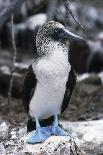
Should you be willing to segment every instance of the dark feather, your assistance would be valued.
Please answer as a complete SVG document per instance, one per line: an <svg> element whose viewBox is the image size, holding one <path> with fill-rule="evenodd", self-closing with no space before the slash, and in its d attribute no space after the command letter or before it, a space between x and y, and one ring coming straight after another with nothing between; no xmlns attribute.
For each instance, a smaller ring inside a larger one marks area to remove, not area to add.
<svg viewBox="0 0 103 155"><path fill-rule="evenodd" d="M34 72L33 71L32 66L30 65L25 76L24 81L23 87L22 90L22 94L23 104L25 109L28 115L29 111L29 104L32 97L35 91L36 86L37 82L36 76ZM34 122L31 117L28 121L27 126L27 131L29 132L35 130L36 126L35 120ZM44 120L41 120L40 123L41 126L48 126L52 124L53 120L53 116L49 118Z"/></svg>
<svg viewBox="0 0 103 155"><path fill-rule="evenodd" d="M29 109L29 104L32 97L34 93L36 87L37 81L36 76L33 71L32 66L30 65L27 71L25 76L22 90L22 94L23 104L25 109L28 115Z"/></svg>
<svg viewBox="0 0 103 155"><path fill-rule="evenodd" d="M67 83L66 84L66 91L65 92L63 101L61 110L62 114L66 109L67 108L71 98L72 92L76 82L76 75L72 67L71 70L69 74Z"/></svg>

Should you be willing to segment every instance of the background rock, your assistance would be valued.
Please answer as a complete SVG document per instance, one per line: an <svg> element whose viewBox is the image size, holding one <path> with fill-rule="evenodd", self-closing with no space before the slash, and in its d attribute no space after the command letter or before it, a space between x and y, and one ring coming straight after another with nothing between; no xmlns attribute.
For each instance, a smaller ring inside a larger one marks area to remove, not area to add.
<svg viewBox="0 0 103 155"><path fill-rule="evenodd" d="M46 14L42 13L41 13L34 15L30 17L24 21L20 23L15 24L14 27L15 39L16 45L18 49L23 49L23 51L28 50L29 50L30 54L31 52L35 53L36 49L36 35L38 28L46 22L47 18ZM2 28L2 31L0 35L1 35L1 45L2 49L4 47L9 47L7 46L11 47L12 43L12 38L10 38L11 36L11 24L10 21L7 25ZM5 41L5 37L6 35L7 39Z"/></svg>
<svg viewBox="0 0 103 155"><path fill-rule="evenodd" d="M9 83L11 75L9 68L5 66L6 67L1 67L0 74L0 94L5 95L7 96L8 94ZM14 74L14 79L12 91L12 95L16 97L20 97L21 95L21 89L23 81L23 76L21 74L17 73Z"/></svg>
<svg viewBox="0 0 103 155"><path fill-rule="evenodd" d="M87 60L87 64L86 67L87 65L87 70L89 73L93 72L98 73L102 71L103 69L103 58L102 60L103 54L103 33L102 32L98 34L97 39L96 37L94 41L90 41L90 39L87 43L89 47L90 52L91 51Z"/></svg>
<svg viewBox="0 0 103 155"><path fill-rule="evenodd" d="M70 122L72 123L67 122L63 122L61 123L65 129L67 129L68 132L72 133L72 136L79 138L80 141L81 139L82 145L81 143L80 149L84 150L87 155L99 155L103 153L103 131L102 133L103 129L103 120L98 120L100 121L96 121L80 122Z"/></svg>
<svg viewBox="0 0 103 155"><path fill-rule="evenodd" d="M70 45L70 57L72 66L73 66L77 73L82 74L86 72L87 72L87 65L88 59L91 53L91 52L88 45L84 43L72 42Z"/></svg>
<svg viewBox="0 0 103 155"><path fill-rule="evenodd" d="M100 75L92 74L88 76L89 77L77 83L73 92L73 93L70 104L67 109L62 116L63 118L68 120L68 119L72 121L81 120L93 120L102 119L103 117L103 107L102 109L103 103L103 95L102 97L103 92L103 88L101 79L98 76Z"/></svg>

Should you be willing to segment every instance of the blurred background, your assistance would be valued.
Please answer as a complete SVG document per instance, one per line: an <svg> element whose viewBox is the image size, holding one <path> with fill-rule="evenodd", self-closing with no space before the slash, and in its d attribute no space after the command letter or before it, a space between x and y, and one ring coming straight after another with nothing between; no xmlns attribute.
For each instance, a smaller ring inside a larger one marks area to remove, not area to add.
<svg viewBox="0 0 103 155"><path fill-rule="evenodd" d="M42 25L48 20L54 20L59 22L66 26L68 30L83 37L87 40L87 44L83 44L76 42L70 43L71 58L71 62L77 74L77 83L73 93L70 105L66 111L60 118L70 121L75 121L96 120L103 119L103 0L69 0L70 7L74 15L80 22L84 26L86 30L84 32L81 28L74 20L70 15L66 13L66 10L62 0L25 0L24 2L14 15L14 27L15 41L17 49L17 58L15 64L16 69L15 70L13 85L11 102L8 105L8 96L7 98L9 84L10 80L13 63L12 62L14 53L13 49L11 33L11 22L10 18L6 21L0 29L0 123L5 121L13 126L25 126L27 119L27 117L21 102L21 93L20 93L23 81L24 73L25 75L26 70L36 56L36 48L35 41L36 35L38 28ZM0 13L7 7L15 0L0 0Z"/></svg>

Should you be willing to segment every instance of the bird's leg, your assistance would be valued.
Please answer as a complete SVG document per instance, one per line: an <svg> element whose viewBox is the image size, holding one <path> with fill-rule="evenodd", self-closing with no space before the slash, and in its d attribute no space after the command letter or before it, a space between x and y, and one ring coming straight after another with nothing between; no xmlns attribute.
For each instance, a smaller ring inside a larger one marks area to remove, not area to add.
<svg viewBox="0 0 103 155"><path fill-rule="evenodd" d="M63 130L63 129L59 127L58 120L58 115L56 115L58 114L54 115L54 123L52 129L52 134L59 136L69 136L69 134Z"/></svg>
<svg viewBox="0 0 103 155"><path fill-rule="evenodd" d="M36 118L36 131L33 131L29 136L27 140L27 143L32 144L39 143L44 141L48 138L49 138L51 134L50 133L47 127L47 131L45 127L44 129L40 126L38 118Z"/></svg>

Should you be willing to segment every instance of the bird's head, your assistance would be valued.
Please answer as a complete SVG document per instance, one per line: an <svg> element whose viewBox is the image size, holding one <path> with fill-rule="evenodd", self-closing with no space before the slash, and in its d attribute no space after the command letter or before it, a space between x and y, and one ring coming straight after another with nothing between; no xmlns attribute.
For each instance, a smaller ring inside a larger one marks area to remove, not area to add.
<svg viewBox="0 0 103 155"><path fill-rule="evenodd" d="M46 23L41 27L39 28L36 38L36 42L37 50L44 52L43 51L47 52L46 51L46 47L51 44L50 43L50 42L54 43L58 42L56 43L60 43L65 44L65 41L68 40L70 41L71 40L86 41L81 37L76 35L67 30L63 25L59 23L54 21L51 21Z"/></svg>

